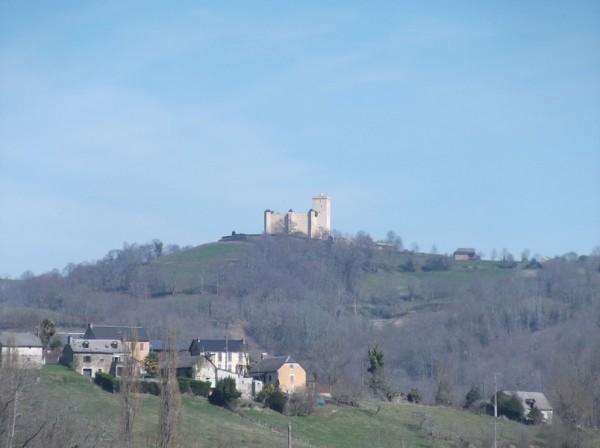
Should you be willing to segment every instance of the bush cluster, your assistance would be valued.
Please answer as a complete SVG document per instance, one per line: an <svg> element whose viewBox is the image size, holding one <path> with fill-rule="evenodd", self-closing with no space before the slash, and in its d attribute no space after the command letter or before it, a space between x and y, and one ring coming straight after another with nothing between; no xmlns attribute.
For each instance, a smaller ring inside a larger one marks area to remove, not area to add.
<svg viewBox="0 0 600 448"><path fill-rule="evenodd" d="M160 386L158 382L152 381L140 381L140 392L146 394L154 395L155 396L159 396L160 394Z"/></svg>
<svg viewBox="0 0 600 448"><path fill-rule="evenodd" d="M215 389L208 399L213 404L231 409L235 409L237 403L237 399L242 395L236 388L236 383L234 379L229 377L218 380Z"/></svg>
<svg viewBox="0 0 600 448"><path fill-rule="evenodd" d="M116 378L111 375L107 374L103 372L96 372L95 379L94 377L94 382L100 386L105 391L113 393L118 391L118 382Z"/></svg>
<svg viewBox="0 0 600 448"><path fill-rule="evenodd" d="M201 396L206 398L209 396L211 383L208 381L202 381L190 380L190 390L193 395L197 396Z"/></svg>

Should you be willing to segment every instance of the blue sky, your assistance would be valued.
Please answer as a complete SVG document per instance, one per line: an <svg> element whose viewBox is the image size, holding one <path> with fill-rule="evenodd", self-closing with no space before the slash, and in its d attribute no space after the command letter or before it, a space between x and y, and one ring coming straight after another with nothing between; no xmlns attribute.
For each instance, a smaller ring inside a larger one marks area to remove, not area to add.
<svg viewBox="0 0 600 448"><path fill-rule="evenodd" d="M144 243L156 238L183 246L212 242L231 232L261 233L264 209L308 211L312 195L326 191L332 198L332 228L348 235L364 230L379 240L393 229L409 248L414 243L427 252L434 243L442 254L458 247L472 247L489 255L493 248L551 256L568 252L589 253L600 243L600 7L599 1L391 2L197 2L90 2L2 1L0 11L0 275L17 277L26 269L38 274L76 262L97 260L124 243Z"/></svg>

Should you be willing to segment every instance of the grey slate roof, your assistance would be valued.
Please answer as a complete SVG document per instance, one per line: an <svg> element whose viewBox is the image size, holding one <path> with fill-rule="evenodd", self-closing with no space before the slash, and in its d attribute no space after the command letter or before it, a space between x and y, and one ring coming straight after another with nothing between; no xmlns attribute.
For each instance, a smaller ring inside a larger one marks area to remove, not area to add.
<svg viewBox="0 0 600 448"><path fill-rule="evenodd" d="M70 345L73 353L81 353L92 354L99 353L111 354L124 353L124 347L121 341L108 339L72 339Z"/></svg>
<svg viewBox="0 0 600 448"><path fill-rule="evenodd" d="M190 348L190 352L223 352L227 351L232 352L246 352L247 348L244 339L193 339Z"/></svg>
<svg viewBox="0 0 600 448"><path fill-rule="evenodd" d="M181 355L178 357L177 364L177 368L190 368L197 364L199 361L200 357L198 356L193 356L188 354L186 355Z"/></svg>
<svg viewBox="0 0 600 448"><path fill-rule="evenodd" d="M36 336L30 333L22 332L18 333L14 332L5 332L0 335L0 342L2 346L9 347L41 347L43 346L40 339Z"/></svg>
<svg viewBox="0 0 600 448"><path fill-rule="evenodd" d="M144 327L119 326L97 325L89 324L84 336L85 339L106 339L131 340L131 330L134 329L137 331L137 339L141 342L145 342L149 341L146 331Z"/></svg>
<svg viewBox="0 0 600 448"><path fill-rule="evenodd" d="M164 349L164 345L165 341L158 339L160 340L150 340L150 349L153 351L163 351ZM189 347L188 343L177 339L176 344L176 349L179 351L187 351Z"/></svg>
<svg viewBox="0 0 600 448"><path fill-rule="evenodd" d="M277 357L269 357L264 359L260 361L249 369L249 374L256 374L274 372L278 371L284 364L289 363L298 363L290 356L279 356Z"/></svg>
<svg viewBox="0 0 600 448"><path fill-rule="evenodd" d="M475 255L475 253L476 253L474 248L459 248L453 253L456 255Z"/></svg>
<svg viewBox="0 0 600 448"><path fill-rule="evenodd" d="M516 391L512 392L505 392L509 394L515 393L518 396L526 410L529 408L528 400L534 400L532 405L541 411L549 411L553 409L549 402L543 393L539 392Z"/></svg>

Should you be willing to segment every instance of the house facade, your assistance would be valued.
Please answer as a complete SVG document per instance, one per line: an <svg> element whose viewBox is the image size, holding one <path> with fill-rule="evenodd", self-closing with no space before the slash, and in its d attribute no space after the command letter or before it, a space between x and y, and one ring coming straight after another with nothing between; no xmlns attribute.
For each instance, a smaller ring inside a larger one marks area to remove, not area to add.
<svg viewBox="0 0 600 448"><path fill-rule="evenodd" d="M188 350L192 356L200 356L209 359L214 365L218 369L230 372L239 375L245 376L248 371L249 360L248 347L246 341L242 339L193 339Z"/></svg>
<svg viewBox="0 0 600 448"><path fill-rule="evenodd" d="M280 356L278 357L266 357L250 368L249 375L253 378L260 380L265 384L272 384L285 393L293 393L303 390L306 386L306 373L302 366L290 356Z"/></svg>
<svg viewBox="0 0 600 448"><path fill-rule="evenodd" d="M100 339L70 339L69 343L63 348L63 355L61 359L62 363L69 366L82 375L87 377L94 378L97 372L103 372L118 377L121 375L124 357L128 356L126 347L120 340Z"/></svg>
<svg viewBox="0 0 600 448"><path fill-rule="evenodd" d="M43 346L40 339L36 336L30 333L5 332L0 334L0 365L7 365L12 362L15 361L19 367L32 368L39 368L45 363L43 353Z"/></svg>
<svg viewBox="0 0 600 448"><path fill-rule="evenodd" d="M90 322L82 339L91 340L101 340L120 341L124 346L127 352L143 367L144 360L150 351L150 341L144 327L122 326L94 325Z"/></svg>

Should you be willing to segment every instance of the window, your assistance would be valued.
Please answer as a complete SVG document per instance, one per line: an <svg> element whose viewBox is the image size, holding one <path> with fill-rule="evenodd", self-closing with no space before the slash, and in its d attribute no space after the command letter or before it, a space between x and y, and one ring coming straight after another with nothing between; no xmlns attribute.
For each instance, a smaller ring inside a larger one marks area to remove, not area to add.
<svg viewBox="0 0 600 448"><path fill-rule="evenodd" d="M231 362L232 360L232 354L233 356L232 352L228 352L228 361Z"/></svg>
<svg viewBox="0 0 600 448"><path fill-rule="evenodd" d="M223 361L223 354L224 353L220 352L218 354L218 359L219 363L221 361Z"/></svg>
<svg viewBox="0 0 600 448"><path fill-rule="evenodd" d="M86 363L91 363L91 359L92 360L90 355L87 355L83 357L83 362Z"/></svg>
<svg viewBox="0 0 600 448"><path fill-rule="evenodd" d="M243 354L244 353L240 352L238 354L238 363L243 363Z"/></svg>
<svg viewBox="0 0 600 448"><path fill-rule="evenodd" d="M83 369L83 376L87 377L91 377L92 375L92 369Z"/></svg>
<svg viewBox="0 0 600 448"><path fill-rule="evenodd" d="M140 350L144 350L144 343L142 343L144 342L140 343Z"/></svg>
<svg viewBox="0 0 600 448"><path fill-rule="evenodd" d="M84 348L89 348L89 341L85 340L87 341L83 341L82 346Z"/></svg>
<svg viewBox="0 0 600 448"><path fill-rule="evenodd" d="M289 376L290 380L290 384L292 384L293 385L295 380L295 376L292 374Z"/></svg>
<svg viewBox="0 0 600 448"><path fill-rule="evenodd" d="M289 368L291 369L289 370L294 370L294 364L290 364Z"/></svg>

